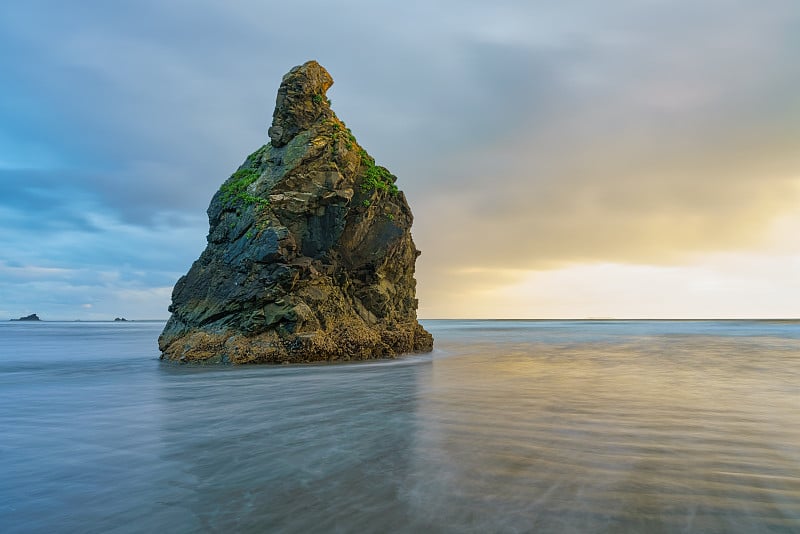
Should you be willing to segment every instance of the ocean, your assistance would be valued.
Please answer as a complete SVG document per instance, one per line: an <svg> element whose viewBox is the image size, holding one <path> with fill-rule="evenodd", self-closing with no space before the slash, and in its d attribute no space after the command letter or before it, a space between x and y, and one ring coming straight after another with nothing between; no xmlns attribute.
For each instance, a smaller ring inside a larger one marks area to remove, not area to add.
<svg viewBox="0 0 800 534"><path fill-rule="evenodd" d="M422 321L436 338L434 353L386 361L310 366L239 367L183 366L159 362L156 341L164 323L9 322L0 324L0 533L250 532L350 532L721 533L800 532L800 321Z"/></svg>

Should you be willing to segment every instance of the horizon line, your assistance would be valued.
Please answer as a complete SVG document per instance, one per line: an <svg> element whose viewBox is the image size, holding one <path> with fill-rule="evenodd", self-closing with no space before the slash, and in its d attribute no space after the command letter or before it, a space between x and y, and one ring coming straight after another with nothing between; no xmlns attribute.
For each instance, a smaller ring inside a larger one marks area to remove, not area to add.
<svg viewBox="0 0 800 534"><path fill-rule="evenodd" d="M684 318L674 317L665 318L647 317L571 317L549 318L515 317L446 317L418 318L419 321L595 321L599 322L604 321L800 321L800 317L779 317L688 317ZM16 318L0 319L0 322L17 322L26 323L49 322L109 322L113 323L136 322L165 322L170 318L128 319L123 320L107 319L53 319L23 320Z"/></svg>

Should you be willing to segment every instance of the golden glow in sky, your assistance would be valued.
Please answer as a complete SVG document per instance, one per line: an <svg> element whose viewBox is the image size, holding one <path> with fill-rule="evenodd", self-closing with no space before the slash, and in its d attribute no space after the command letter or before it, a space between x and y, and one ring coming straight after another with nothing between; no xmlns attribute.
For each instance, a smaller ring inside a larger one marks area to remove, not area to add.
<svg viewBox="0 0 800 534"><path fill-rule="evenodd" d="M535 270L491 268L454 270L449 273L448 281L438 285L422 286L419 292L436 298L421 301L420 316L431 318L620 318L797 318L800 292L800 209L796 215L777 217L758 247L727 252L695 253L673 264L617 263L590 262L569 264L559 268Z"/></svg>

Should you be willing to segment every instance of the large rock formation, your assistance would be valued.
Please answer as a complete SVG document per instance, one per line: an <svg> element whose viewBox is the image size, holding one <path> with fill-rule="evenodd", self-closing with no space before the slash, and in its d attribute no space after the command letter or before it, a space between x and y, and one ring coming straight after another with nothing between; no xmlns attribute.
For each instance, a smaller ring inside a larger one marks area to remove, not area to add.
<svg viewBox="0 0 800 534"><path fill-rule="evenodd" d="M174 288L170 309L172 315L159 339L162 358L184 362L278 363L383 358L409 352L431 351L433 338L417 323L414 270L418 254L410 233L413 217L403 193L395 186L396 177L374 162L332 110L326 92L333 82L328 72L313 60L286 73L280 86L269 134L271 142L252 153L215 194L208 209L210 228L207 248Z"/></svg>

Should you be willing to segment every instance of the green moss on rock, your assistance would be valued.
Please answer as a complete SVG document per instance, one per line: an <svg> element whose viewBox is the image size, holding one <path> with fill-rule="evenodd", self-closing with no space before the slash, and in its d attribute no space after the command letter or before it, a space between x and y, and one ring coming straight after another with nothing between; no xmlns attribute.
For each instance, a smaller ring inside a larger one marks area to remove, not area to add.
<svg viewBox="0 0 800 534"><path fill-rule="evenodd" d="M174 288L170 310L172 314L159 339L162 358L182 362L221 363L276 363L388 358L407 352L431 351L433 339L416 320L415 263L418 253L410 232L413 216L392 175L359 146L349 129L336 117L324 95L333 79L316 61L292 69L282 81L269 134L271 141L248 156L241 167L223 184L208 209L210 228L207 248Z"/></svg>

